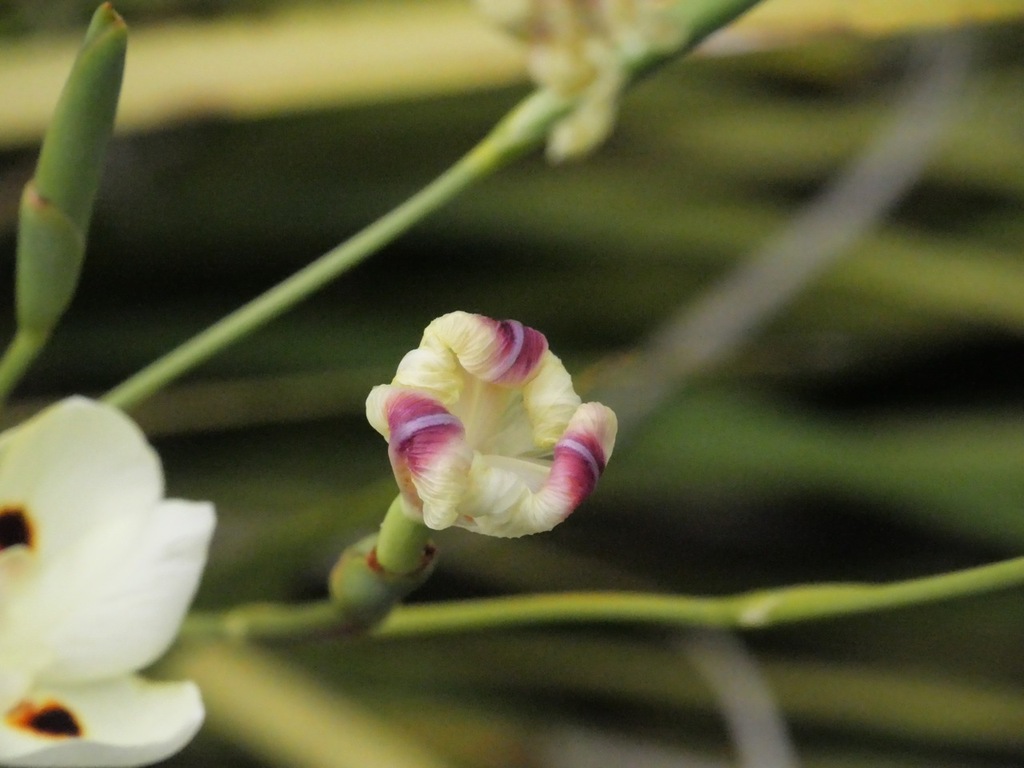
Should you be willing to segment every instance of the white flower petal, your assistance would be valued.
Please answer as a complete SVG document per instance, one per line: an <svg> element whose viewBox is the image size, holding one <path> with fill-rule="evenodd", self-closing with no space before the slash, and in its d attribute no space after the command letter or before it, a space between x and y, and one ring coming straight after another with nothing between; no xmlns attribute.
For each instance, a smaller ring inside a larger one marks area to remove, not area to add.
<svg viewBox="0 0 1024 768"><path fill-rule="evenodd" d="M480 375L491 366L494 343L494 333L479 316L464 312L452 312L435 319L425 329L420 348L450 351L464 368L475 375Z"/></svg>
<svg viewBox="0 0 1024 768"><path fill-rule="evenodd" d="M207 503L167 500L160 503L137 536L120 551L90 550L89 555L100 559L108 565L100 580L79 591L79 600L66 608L47 639L54 657L46 673L50 679L85 680L120 674L147 666L163 654L172 642L198 586L215 522L213 506ZM50 599L37 594L36 599Z"/></svg>
<svg viewBox="0 0 1024 768"><path fill-rule="evenodd" d="M128 676L90 685L38 688L20 708L7 712L0 724L0 766L143 766L163 760L183 748L193 737L203 721L204 712L198 689L190 682L159 683Z"/></svg>
<svg viewBox="0 0 1024 768"><path fill-rule="evenodd" d="M545 464L497 456L485 456L478 453L474 458L468 491L459 508L460 515L453 525L482 534L499 537L516 537L551 529L553 525L543 528L538 525L523 512L532 506L532 499L536 490L542 485L549 473L550 467Z"/></svg>
<svg viewBox="0 0 1024 768"><path fill-rule="evenodd" d="M554 460L551 464L477 454L473 462L468 489L459 507L460 516L454 525L487 535L499 537L516 537L550 530L571 514L593 490L614 448L616 418L611 410L597 403L581 405L556 447Z"/></svg>
<svg viewBox="0 0 1024 768"><path fill-rule="evenodd" d="M6 712L17 704L31 687L31 676L22 670L10 668L0 669L0 712Z"/></svg>
<svg viewBox="0 0 1024 768"><path fill-rule="evenodd" d="M392 384L424 391L443 402L447 407L458 401L464 384L459 365L454 353L446 349L421 347L407 353L400 362Z"/></svg>
<svg viewBox="0 0 1024 768"><path fill-rule="evenodd" d="M213 507L207 504L162 499L163 481L159 460L137 427L115 408L74 397L52 407L26 423L0 435L0 766L143 765L161 760L184 746L202 722L203 710L197 689L190 683L152 684L127 674L154 661L171 644L199 581L214 523Z"/></svg>
<svg viewBox="0 0 1024 768"><path fill-rule="evenodd" d="M549 351L542 359L535 377L523 386L523 403L532 426L534 445L541 448L550 449L565 431L572 417L581 404L581 400L574 390L572 380L559 358Z"/></svg>
<svg viewBox="0 0 1024 768"><path fill-rule="evenodd" d="M459 514L459 508L469 480L468 466L472 459L472 453L464 444L455 444L448 452L438 455L428 471L419 475L416 480L417 493L420 499L419 516L427 527L436 530L441 530L454 524ZM407 506L407 514L412 510Z"/></svg>
<svg viewBox="0 0 1024 768"><path fill-rule="evenodd" d="M32 549L46 557L59 557L66 549L74 547L100 523L107 524L112 520L136 518L139 509L146 509L158 501L163 491L163 480L158 458L134 423L115 408L80 398L70 398L54 405L14 430L0 454L0 507L23 506L33 531Z"/></svg>
<svg viewBox="0 0 1024 768"><path fill-rule="evenodd" d="M366 400L366 416L369 423L381 435L390 442L389 404L394 392L398 387L391 385L377 385L372 388Z"/></svg>
<svg viewBox="0 0 1024 768"><path fill-rule="evenodd" d="M159 461L136 426L117 409L77 397L59 403L17 429L0 456L0 523L14 509L28 521L30 545L9 547L0 553L0 664L15 664L52 679L85 680L123 674L151 663L168 647L195 591L214 522L211 505L159 500L164 486ZM16 527L8 521L8 533Z"/></svg>

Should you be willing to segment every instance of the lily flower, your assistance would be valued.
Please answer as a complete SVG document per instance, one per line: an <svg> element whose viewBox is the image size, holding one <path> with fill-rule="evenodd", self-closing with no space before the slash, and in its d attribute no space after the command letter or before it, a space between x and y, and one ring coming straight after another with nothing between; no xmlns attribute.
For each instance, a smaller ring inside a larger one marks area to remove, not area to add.
<svg viewBox="0 0 1024 768"><path fill-rule="evenodd" d="M404 513L435 530L455 526L497 537L515 537L549 530L567 517L593 490L613 450L617 424L614 412L599 403L582 403L562 362L549 349L544 335L513 320L500 321L456 311L432 321L426 329L419 348L405 355L391 384L374 387L367 400L367 419L389 443L389 458L402 495Z"/></svg>
<svg viewBox="0 0 1024 768"><path fill-rule="evenodd" d="M150 682L135 674L164 654L174 638L198 584L214 524L214 509L209 503L164 499L161 463L138 428L117 409L82 398L70 398L0 436L0 766L138 766L160 761L182 748L197 731L205 715L198 690L192 682Z"/></svg>
<svg viewBox="0 0 1024 768"><path fill-rule="evenodd" d="M531 77L538 85L566 97L579 97L576 108L556 124L549 138L548 156L555 161L581 156L599 146L611 132L617 111L619 97L629 79L629 62L651 53L662 54L678 49L685 40L685 28L669 13L671 0L476 0L477 7L490 20L526 42L529 47L527 63Z"/></svg>

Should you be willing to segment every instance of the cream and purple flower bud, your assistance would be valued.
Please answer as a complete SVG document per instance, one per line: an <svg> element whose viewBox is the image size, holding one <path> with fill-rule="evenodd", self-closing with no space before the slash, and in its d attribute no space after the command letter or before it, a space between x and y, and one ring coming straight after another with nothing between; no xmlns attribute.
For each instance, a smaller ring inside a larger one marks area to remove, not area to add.
<svg viewBox="0 0 1024 768"><path fill-rule="evenodd" d="M686 35L681 24L667 11L671 0L476 0L478 8L492 21L526 42L529 47L528 66L532 78L539 85L563 96L580 98L576 108L555 125L549 138L548 155L557 161L586 154L605 140L613 127L619 97L629 78L629 61L650 54L667 54L683 45Z"/></svg>
<svg viewBox="0 0 1024 768"><path fill-rule="evenodd" d="M549 349L544 335L515 321L501 321L456 311L434 320L426 329L419 348L405 355L391 384L374 387L367 400L367 416L372 426L388 440L391 464L400 489L406 514L435 530L455 526L494 536L513 537L550 530L574 511L593 490L611 456L616 432L615 413L599 403L582 403L563 364Z"/></svg>

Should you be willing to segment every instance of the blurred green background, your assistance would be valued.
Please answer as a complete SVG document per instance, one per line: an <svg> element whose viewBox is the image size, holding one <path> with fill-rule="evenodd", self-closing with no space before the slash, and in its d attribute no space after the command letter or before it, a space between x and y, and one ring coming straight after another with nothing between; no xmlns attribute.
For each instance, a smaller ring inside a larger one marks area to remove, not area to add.
<svg viewBox="0 0 1024 768"><path fill-rule="evenodd" d="M375 528L393 493L384 443L365 423L362 403L370 386L386 381L431 318L455 308L518 319L543 331L586 389L596 392L668 321L784 228L881 134L908 95L925 46L956 45L968 63L931 159L879 225L862 230L840 261L755 332L737 352L698 372L625 432L599 490L565 525L544 537L508 542L445 531L438 571L415 600L574 589L634 589L714 595L799 582L910 578L1014 556L1024 547L1024 300L1024 25L1011 19L918 33L897 27L872 38L835 28L797 29L796 41L746 53L685 59L663 69L627 94L613 139L585 162L554 167L535 155L485 182L299 308L217 358L137 413L163 456L171 495L215 500L221 520L198 606L321 597L327 571L342 547ZM466 56L464 84L353 99L320 94L242 118L176 93L177 113L122 133L112 144L79 295L50 346L19 391L21 409L73 392L99 393L384 213L456 160L529 90L502 73L474 84L480 61ZM194 667L211 709L208 728L172 765L363 765L358 739L408 741L452 766L789 765L744 753L723 723L724 683L710 683L703 648L733 661L751 659L728 641L669 631L556 628L424 639L334 640L272 649L272 659L227 651L220 675ZM800 765L812 766L1024 766L1024 600L1012 592L920 608L812 623L744 635L756 667L733 682L765 682L786 721ZM0 77L35 57L60 56L93 9L89 2L12 2L0 9ZM136 33L173 21L185 38L220 22L276 24L284 0L127 0L117 5ZM16 201L37 151L25 133L0 120L0 295L11 295ZM296 741L332 747L304 752L260 736L260 721L231 720L242 697L271 713L287 705ZM279 700L245 687L271 675L269 662L301 675ZM404 16L403 2L367 5L385 30ZM29 95L2 79L10 125ZM382 738L348 730L363 718L389 729ZM302 11L334 15L345 4L323 2Z"/></svg>

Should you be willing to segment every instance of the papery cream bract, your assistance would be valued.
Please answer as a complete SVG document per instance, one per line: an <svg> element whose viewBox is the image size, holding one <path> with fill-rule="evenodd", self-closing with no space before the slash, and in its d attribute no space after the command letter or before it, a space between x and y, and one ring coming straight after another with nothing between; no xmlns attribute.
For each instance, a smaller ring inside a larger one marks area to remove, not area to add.
<svg viewBox="0 0 1024 768"><path fill-rule="evenodd" d="M531 76L537 84L564 96L580 97L577 107L556 124L549 138L548 154L554 161L586 154L605 140L613 127L620 93L628 81L627 61L651 53L668 53L683 44L686 30L666 10L672 0L476 0L476 4L487 17L522 39L529 45L528 64Z"/></svg>
<svg viewBox="0 0 1024 768"><path fill-rule="evenodd" d="M389 441L389 455L408 515L435 529L457 526L493 536L512 537L549 530L567 517L593 490L611 454L617 429L614 412L599 403L582 404L561 361L549 351L544 335L515 321L501 321L456 311L434 320L425 331L419 348L405 355L391 384L374 387L367 400L367 419Z"/></svg>
<svg viewBox="0 0 1024 768"><path fill-rule="evenodd" d="M197 688L190 682L155 683L134 674L160 657L173 640L198 584L215 520L211 504L164 499L160 461L136 426L117 409L81 398L64 400L0 437L0 766L130 766L154 763L176 752L193 737L205 715Z"/></svg>

